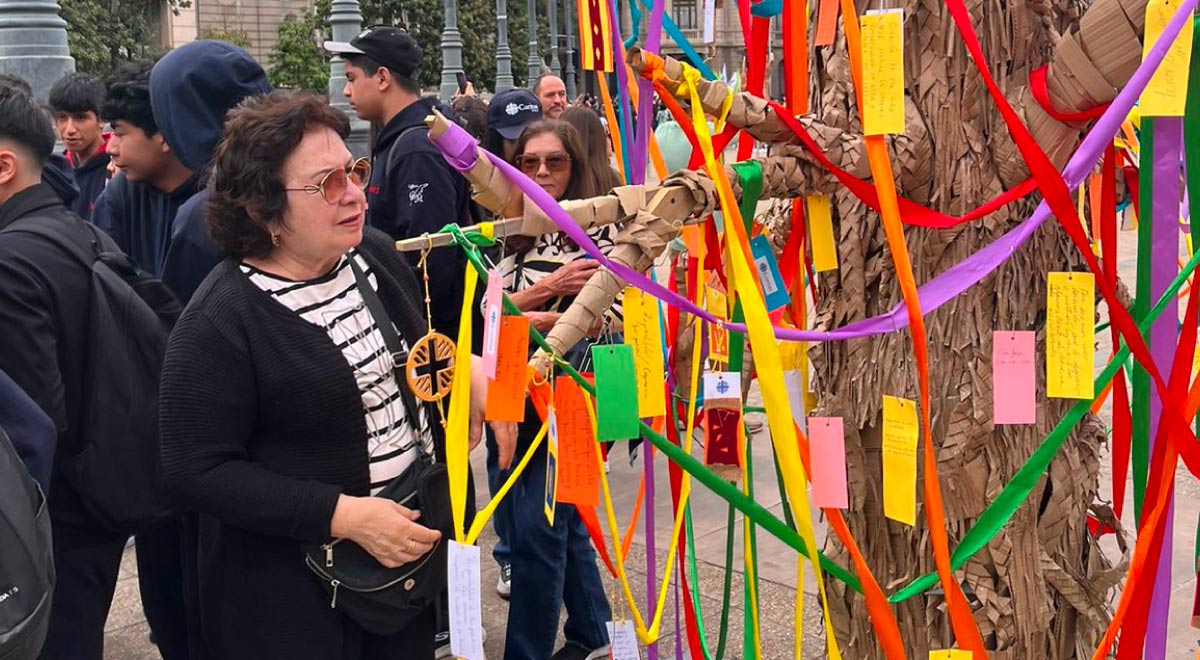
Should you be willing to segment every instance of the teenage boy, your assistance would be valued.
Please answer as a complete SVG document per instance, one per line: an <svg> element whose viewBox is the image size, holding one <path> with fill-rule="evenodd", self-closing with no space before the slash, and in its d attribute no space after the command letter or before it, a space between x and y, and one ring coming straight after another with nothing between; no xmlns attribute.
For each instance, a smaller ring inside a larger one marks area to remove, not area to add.
<svg viewBox="0 0 1200 660"><path fill-rule="evenodd" d="M105 149L108 136L103 131L104 123L101 119L101 106L105 91L102 83L94 77L84 73L72 73L62 78L55 83L49 93L48 102L59 136L66 148L64 155L72 167L76 184L81 194L70 205L71 210L87 221L91 219L96 199L104 189L108 179L109 156Z"/></svg>

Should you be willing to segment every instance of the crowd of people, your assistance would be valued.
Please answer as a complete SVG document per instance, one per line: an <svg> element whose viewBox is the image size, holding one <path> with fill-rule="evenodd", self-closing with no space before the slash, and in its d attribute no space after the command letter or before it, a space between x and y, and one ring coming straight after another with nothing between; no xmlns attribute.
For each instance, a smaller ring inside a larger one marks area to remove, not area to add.
<svg viewBox="0 0 1200 660"><path fill-rule="evenodd" d="M446 541L453 529L444 465L445 436L436 405L414 395L401 369L430 330L457 338L467 258L457 249L402 256L393 242L488 218L471 200L471 188L430 142L424 119L438 107L560 201L603 195L620 183L607 130L593 98L569 103L563 81L551 73L485 101L471 90L444 107L415 82L426 57L410 35L398 28L374 26L348 42L325 42L325 49L345 61L345 95L358 117L379 126L368 158L355 158L347 146L349 120L320 95L271 88L260 65L240 47L217 41L194 42L152 61L125 64L104 81L75 73L55 83L43 108L20 79L0 78L0 393L0 427L47 498L56 580L39 656L48 660L102 660L105 626L125 547L134 538L142 603L154 641L164 660L342 660L447 657ZM586 529L574 506L560 504L552 526L543 515L546 453L540 449L495 515L497 592L509 602L504 657L508 660L589 660L608 657L609 605ZM600 266L567 238L547 236L510 238L492 255L511 299L540 331L550 328ZM482 422L485 378L478 359L471 362L472 447L485 446L488 490L495 494L541 425L532 403L520 425ZM621 340L620 307L616 306L565 359L584 368L590 344ZM164 508L151 515L111 501L141 485L163 496ZM125 354L147 356L148 383L133 369L100 368ZM130 454L107 457L120 473L95 476L89 461L116 448ZM614 227L590 231L603 250L612 246ZM120 394L130 389L151 402L125 408ZM519 216L525 199L516 195L500 216ZM348 576L380 580L380 588L363 588ZM562 608L566 646L555 648ZM108 433L119 422L137 434Z"/></svg>

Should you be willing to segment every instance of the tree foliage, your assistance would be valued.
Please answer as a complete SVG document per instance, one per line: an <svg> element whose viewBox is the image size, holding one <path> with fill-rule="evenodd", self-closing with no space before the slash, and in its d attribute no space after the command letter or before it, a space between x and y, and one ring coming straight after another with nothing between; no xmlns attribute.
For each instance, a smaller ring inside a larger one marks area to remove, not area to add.
<svg viewBox="0 0 1200 660"><path fill-rule="evenodd" d="M316 7L299 16L288 15L278 28L278 40L269 55L270 66L268 76L273 86L311 90L323 94L327 92L330 73L326 54L321 45L326 38L329 30L327 20L330 2L326 0L319 0Z"/></svg>
<svg viewBox="0 0 1200 660"><path fill-rule="evenodd" d="M173 11L190 6L189 0L169 0L165 3L154 0L125 1L119 0L60 0L63 19L67 22L68 44L78 70L102 77L108 75L117 65L128 61L156 57L163 52L161 29L163 22L162 11Z"/></svg>

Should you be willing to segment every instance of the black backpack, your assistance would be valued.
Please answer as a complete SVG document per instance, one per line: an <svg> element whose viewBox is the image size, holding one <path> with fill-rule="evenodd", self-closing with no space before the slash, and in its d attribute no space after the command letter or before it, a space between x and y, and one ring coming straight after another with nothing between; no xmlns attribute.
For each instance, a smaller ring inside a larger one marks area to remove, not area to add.
<svg viewBox="0 0 1200 660"><path fill-rule="evenodd" d="M170 518L174 512L162 488L158 438L158 404L159 380L168 336L182 309L177 299L160 280L139 267L93 224L83 223L92 238L84 245L34 217L16 221L4 231L21 231L41 236L79 259L91 271L87 328L87 360L85 365L80 426L82 430L80 453L56 461L96 521L113 532L132 533Z"/></svg>
<svg viewBox="0 0 1200 660"><path fill-rule="evenodd" d="M0 540L0 614L0 660L32 660L37 657L46 636L55 576L51 542L51 528L46 500L40 488L29 474L4 430L0 427Z"/></svg>

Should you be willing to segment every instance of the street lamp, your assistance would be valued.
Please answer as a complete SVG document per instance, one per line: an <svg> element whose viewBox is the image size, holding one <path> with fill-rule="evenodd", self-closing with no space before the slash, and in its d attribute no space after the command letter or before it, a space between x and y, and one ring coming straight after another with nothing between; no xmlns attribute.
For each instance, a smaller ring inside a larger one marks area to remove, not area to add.
<svg viewBox="0 0 1200 660"><path fill-rule="evenodd" d="M370 156L369 133L369 124L358 118L356 113L350 106L344 94L346 81L344 60L339 55L334 55L330 62L329 95L331 106L345 113L350 120L351 134L347 142L348 149L357 157ZM332 0L329 22L331 27L333 41L348 42L361 31L362 18L357 0Z"/></svg>
<svg viewBox="0 0 1200 660"><path fill-rule="evenodd" d="M557 12L557 0L548 0L548 17L550 32L550 69L553 74L557 76L561 76L561 69L559 55Z"/></svg>
<svg viewBox="0 0 1200 660"><path fill-rule="evenodd" d="M511 67L511 50L508 44L507 11L507 0L496 0L497 28L497 42L496 57L497 63L495 87L494 92L498 93L514 87L514 82Z"/></svg>
<svg viewBox="0 0 1200 660"><path fill-rule="evenodd" d="M441 41L442 63L440 97L443 102L449 102L458 90L457 74L463 71L462 54L463 41L457 26L457 0L443 0L444 24Z"/></svg>
<svg viewBox="0 0 1200 660"><path fill-rule="evenodd" d="M65 75L75 70L74 61L69 52L66 29L67 24L59 15L59 6L56 0L0 0L0 72L20 77L31 85L35 98L44 103L53 84Z"/></svg>
<svg viewBox="0 0 1200 660"><path fill-rule="evenodd" d="M564 0L565 14L565 28L566 44L564 74L567 94L569 99L574 100L577 95L576 71L574 64L575 55L574 44L576 25L573 16L573 0Z"/></svg>
<svg viewBox="0 0 1200 660"><path fill-rule="evenodd" d="M543 61L538 51L538 41L536 0L527 0L527 11L529 38L527 62L527 86L531 88L541 73L543 66Z"/></svg>

